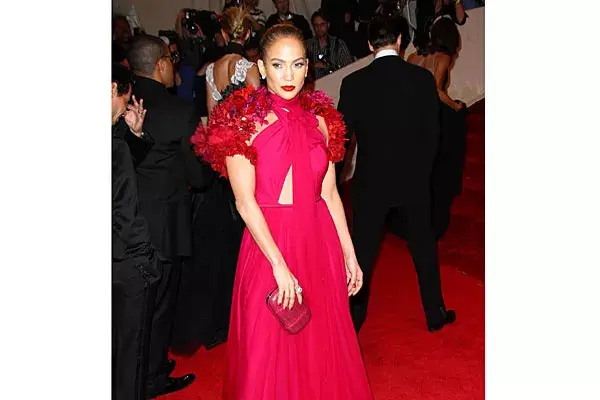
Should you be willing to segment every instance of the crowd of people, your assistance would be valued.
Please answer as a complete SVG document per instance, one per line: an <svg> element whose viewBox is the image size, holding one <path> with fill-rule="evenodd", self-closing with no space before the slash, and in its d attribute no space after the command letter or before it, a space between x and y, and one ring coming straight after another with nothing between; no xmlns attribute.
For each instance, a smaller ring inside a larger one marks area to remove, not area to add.
<svg viewBox="0 0 600 400"><path fill-rule="evenodd" d="M460 193L466 129L464 104L449 97L446 90L449 71L461 44L456 24L465 23L467 16L460 1L432 1L435 17L428 22L426 40L402 13L409 9L407 1L387 13L381 5L354 30L355 7L330 0L312 15L311 22L289 10L289 0L274 0L277 12L267 18L256 0L227 2L222 13L184 9L177 15L175 29L156 36L132 32L125 17L113 18L112 108L113 247L113 399L146 399L183 389L196 379L192 373L172 378L175 365L168 352L190 356L203 346L208 349L228 341L224 399L276 399L372 398L356 335L367 317L371 277L383 230L390 229L408 240L418 278L427 329L434 332L455 321L457 315L443 303L436 242L448 229L451 201ZM372 64L343 78L337 110L325 94L310 90L310 82L353 62L363 47L375 55ZM349 230L337 178L350 135L354 135L360 147L351 192L352 226ZM419 51L404 61L404 52L412 40ZM363 24L364 41L356 40Z"/></svg>

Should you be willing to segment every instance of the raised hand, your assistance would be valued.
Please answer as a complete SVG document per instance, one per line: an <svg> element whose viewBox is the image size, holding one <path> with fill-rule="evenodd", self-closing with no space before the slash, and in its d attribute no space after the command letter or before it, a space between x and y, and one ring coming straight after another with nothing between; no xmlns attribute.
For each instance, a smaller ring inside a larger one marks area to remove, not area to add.
<svg viewBox="0 0 600 400"><path fill-rule="evenodd" d="M127 105L127 110L124 114L124 119L126 123L130 129L132 133L141 138L143 124L147 111L147 110L143 108L143 99L138 103L136 98L132 95L132 104Z"/></svg>

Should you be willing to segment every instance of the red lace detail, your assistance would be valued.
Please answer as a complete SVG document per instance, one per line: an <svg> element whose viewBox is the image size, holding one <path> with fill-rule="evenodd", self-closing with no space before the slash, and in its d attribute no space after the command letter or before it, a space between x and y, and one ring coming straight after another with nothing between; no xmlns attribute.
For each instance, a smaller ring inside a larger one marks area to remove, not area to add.
<svg viewBox="0 0 600 400"><path fill-rule="evenodd" d="M191 139L195 153L212 166L212 168L224 177L228 177L226 166L226 158L235 155L241 155L247 158L252 164L256 166L257 152L254 146L248 144L253 135L257 132L255 123L266 124L266 117L272 108L266 88L262 87L258 89L247 87L234 92L214 108L210 116L207 128L200 123ZM300 101L303 108L313 114L324 118L328 131L329 136L327 154L330 161L337 162L343 160L345 149L344 145L346 128L341 115L334 107L330 98L324 92L306 91L300 94Z"/></svg>

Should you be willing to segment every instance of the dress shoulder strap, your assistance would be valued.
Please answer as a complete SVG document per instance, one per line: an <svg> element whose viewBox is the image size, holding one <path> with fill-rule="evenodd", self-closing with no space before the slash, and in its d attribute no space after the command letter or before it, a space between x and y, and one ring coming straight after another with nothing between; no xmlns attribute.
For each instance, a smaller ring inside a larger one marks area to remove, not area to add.
<svg viewBox="0 0 600 400"><path fill-rule="evenodd" d="M248 69L249 69L255 64L242 57L236 62L235 67L235 72L231 79L231 84L239 84L245 82L246 77Z"/></svg>
<svg viewBox="0 0 600 400"><path fill-rule="evenodd" d="M214 63L210 63L206 70L206 80L208 83L211 90L211 95L215 101L220 101L222 98L221 94L217 88L214 81Z"/></svg>

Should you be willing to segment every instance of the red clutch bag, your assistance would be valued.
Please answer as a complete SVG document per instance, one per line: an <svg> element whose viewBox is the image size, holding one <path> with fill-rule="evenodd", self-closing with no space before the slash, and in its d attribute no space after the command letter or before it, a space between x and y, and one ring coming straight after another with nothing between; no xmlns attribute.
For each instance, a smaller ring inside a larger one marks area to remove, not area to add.
<svg viewBox="0 0 600 400"><path fill-rule="evenodd" d="M276 286L267 296L266 302L268 307L276 318L281 324L285 330L292 334L296 334L302 330L311 319L311 314L309 309L306 305L305 301L301 304L296 300L292 309L283 309L283 301L281 305L277 305L278 289Z"/></svg>

